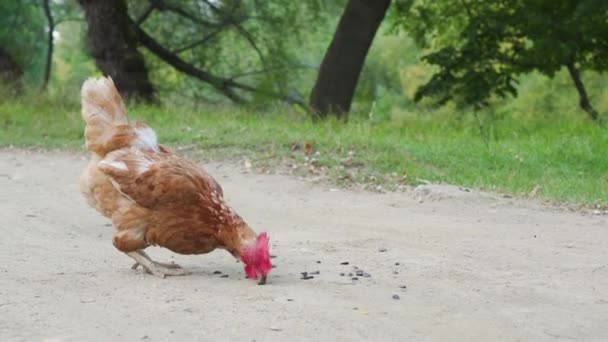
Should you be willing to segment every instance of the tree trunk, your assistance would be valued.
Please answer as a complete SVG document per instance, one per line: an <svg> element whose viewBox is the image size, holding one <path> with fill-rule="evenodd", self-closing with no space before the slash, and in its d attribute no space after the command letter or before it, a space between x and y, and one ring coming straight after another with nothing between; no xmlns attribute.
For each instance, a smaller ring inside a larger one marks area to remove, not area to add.
<svg viewBox="0 0 608 342"><path fill-rule="evenodd" d="M43 6L45 15L47 19L48 28L47 45L47 52L45 68L43 79L42 90L46 90L50 77L52 62L54 43L53 35L55 26L54 19L50 8L49 1L51 0L43 0Z"/></svg>
<svg viewBox="0 0 608 342"><path fill-rule="evenodd" d="M0 83L8 88L1 90L6 90L16 94L23 94L23 85L21 79L23 72L20 66L18 65L4 48L0 47Z"/></svg>
<svg viewBox="0 0 608 342"><path fill-rule="evenodd" d="M317 79L310 96L310 105L316 117L322 118L333 112L339 119L346 119L362 67L377 30L390 4L390 0L349 0L343 13L331 43L322 62Z"/></svg>
<svg viewBox="0 0 608 342"><path fill-rule="evenodd" d="M593 108L591 104L585 87L580 77L580 74L573 61L567 64L567 68L577 90L579 94L579 104L582 109L589 115L592 120L596 121L598 118L598 112Z"/></svg>
<svg viewBox="0 0 608 342"><path fill-rule="evenodd" d="M88 46L91 54L95 61L98 68L106 75L111 76L123 97L146 101L155 101L154 90L149 78L143 57L137 49L137 39L135 31L127 12L126 0L78 0L85 12L85 16L88 24Z"/></svg>

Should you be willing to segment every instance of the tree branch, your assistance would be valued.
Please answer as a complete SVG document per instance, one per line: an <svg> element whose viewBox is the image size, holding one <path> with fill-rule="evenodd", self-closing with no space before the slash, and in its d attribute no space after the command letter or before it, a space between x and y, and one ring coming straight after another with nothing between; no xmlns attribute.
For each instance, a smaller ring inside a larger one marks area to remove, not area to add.
<svg viewBox="0 0 608 342"><path fill-rule="evenodd" d="M153 2L151 2L141 15L135 20L135 25L139 27L149 16L156 7L155 3Z"/></svg>
<svg viewBox="0 0 608 342"><path fill-rule="evenodd" d="M223 30L223 27L221 27L216 29L206 36L199 40L191 43L185 46L172 51L172 53L177 54L196 47L198 46L206 43Z"/></svg>
<svg viewBox="0 0 608 342"><path fill-rule="evenodd" d="M587 112L592 120L597 121L598 117L598 113L592 106L589 99L587 92L583 83L580 77L580 74L574 63L575 62L568 62L566 66L577 90L579 94L580 101L579 102L580 107L586 112Z"/></svg>
<svg viewBox="0 0 608 342"><path fill-rule="evenodd" d="M53 34L55 26L54 19L50 7L49 0L43 0L42 4L47 21L48 25L47 48L47 52L46 61L43 79L42 90L46 90L50 77L51 69L52 65L53 49L54 39Z"/></svg>
<svg viewBox="0 0 608 342"><path fill-rule="evenodd" d="M280 94L275 92L262 90L248 85L236 82L232 79L219 77L202 70L187 62L161 45L144 31L140 27L135 27L139 42L158 57L182 73L189 75L209 84L214 88L219 91L234 102L241 104L245 102L244 98L234 91L238 89L245 91L264 95L276 98L291 104L295 104L306 109L307 107L302 100L290 95Z"/></svg>
<svg viewBox="0 0 608 342"><path fill-rule="evenodd" d="M167 11L172 12L180 16L207 27L214 27L221 26L223 23L216 23L207 21L188 12L177 6L172 5L167 3L163 0L150 0L151 4L157 9L161 11Z"/></svg>
<svg viewBox="0 0 608 342"><path fill-rule="evenodd" d="M186 74L197 78L200 80L209 84L222 93L231 100L236 103L243 103L246 101L226 84L224 79L215 76L188 63L161 45L139 27L135 27L138 39L144 46L161 59L179 71Z"/></svg>

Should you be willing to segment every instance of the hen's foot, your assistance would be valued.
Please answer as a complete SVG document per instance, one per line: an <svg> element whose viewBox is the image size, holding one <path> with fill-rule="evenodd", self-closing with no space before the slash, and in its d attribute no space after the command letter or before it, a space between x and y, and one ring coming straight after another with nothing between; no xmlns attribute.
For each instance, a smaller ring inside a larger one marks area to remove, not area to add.
<svg viewBox="0 0 608 342"><path fill-rule="evenodd" d="M154 275L163 278L167 276L181 276L190 274L191 273L175 264L169 264L169 267L165 266L167 264L152 262L152 266L148 265L147 266L141 265L146 273Z"/></svg>
<svg viewBox="0 0 608 342"><path fill-rule="evenodd" d="M135 269L140 265L141 265L145 272L163 278L167 276L180 276L190 274L190 273L177 264L173 263L168 264L156 262L152 260L142 251L138 251L126 253L131 257L137 262L130 268Z"/></svg>
<svg viewBox="0 0 608 342"><path fill-rule="evenodd" d="M164 263L152 261L154 263L159 266L166 268L173 269L183 269L183 267L173 262L169 263ZM131 267L131 269L136 269L141 265L139 262L135 262Z"/></svg>

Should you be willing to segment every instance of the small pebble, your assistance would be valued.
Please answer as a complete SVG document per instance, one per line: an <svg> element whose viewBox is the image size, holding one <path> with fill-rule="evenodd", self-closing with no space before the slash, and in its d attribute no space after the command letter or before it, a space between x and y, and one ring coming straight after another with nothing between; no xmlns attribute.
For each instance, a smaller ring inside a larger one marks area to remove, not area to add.
<svg viewBox="0 0 608 342"><path fill-rule="evenodd" d="M387 248L383 247L382 247L377 250L380 252L387 252Z"/></svg>
<svg viewBox="0 0 608 342"><path fill-rule="evenodd" d="M227 278L230 276L228 274L224 274L219 277L223 278Z"/></svg>
<svg viewBox="0 0 608 342"><path fill-rule="evenodd" d="M400 299L400 296L396 294L395 293L392 297L393 299L398 300Z"/></svg>
<svg viewBox="0 0 608 342"><path fill-rule="evenodd" d="M222 274L222 272L218 270L217 270L212 273L214 274Z"/></svg>
<svg viewBox="0 0 608 342"><path fill-rule="evenodd" d="M357 281L358 279L358 277L353 277L351 278L353 281Z"/></svg>
<svg viewBox="0 0 608 342"><path fill-rule="evenodd" d="M347 261L343 261L345 262L341 262L340 265L349 265L349 262Z"/></svg>

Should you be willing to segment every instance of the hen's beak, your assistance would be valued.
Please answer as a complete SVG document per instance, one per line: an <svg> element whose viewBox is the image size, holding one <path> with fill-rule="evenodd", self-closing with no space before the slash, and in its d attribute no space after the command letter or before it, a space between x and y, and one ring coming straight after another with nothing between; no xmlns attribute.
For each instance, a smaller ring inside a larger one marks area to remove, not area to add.
<svg viewBox="0 0 608 342"><path fill-rule="evenodd" d="M262 276L259 282L258 281L258 285L265 285L266 283L266 276Z"/></svg>

